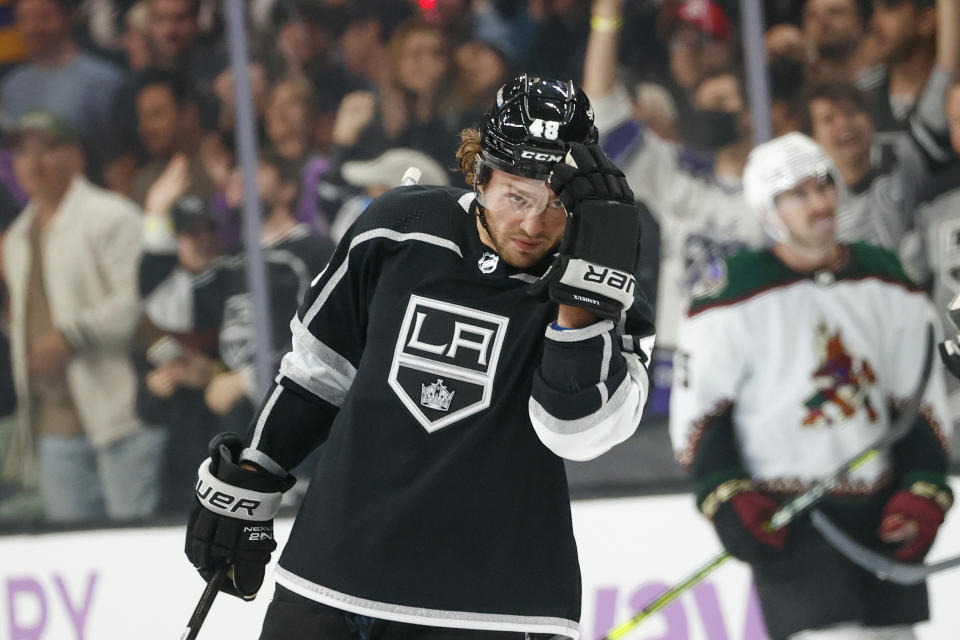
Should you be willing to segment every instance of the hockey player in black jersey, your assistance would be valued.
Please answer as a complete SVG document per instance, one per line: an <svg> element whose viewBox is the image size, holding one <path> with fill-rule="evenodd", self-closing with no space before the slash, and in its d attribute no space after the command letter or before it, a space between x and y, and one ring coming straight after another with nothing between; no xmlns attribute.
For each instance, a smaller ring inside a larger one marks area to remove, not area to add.
<svg viewBox="0 0 960 640"><path fill-rule="evenodd" d="M211 444L211 457L200 466L196 503L187 526L186 555L206 578L225 562L233 569L226 591L250 600L258 592L274 542L272 521L293 467L322 444L315 472L276 571L277 591L266 615L261 639L579 637L580 579L563 459L590 460L632 435L639 421L649 384L646 364L654 342L650 308L635 286L640 214L622 174L599 149L589 101L572 83L521 76L503 86L478 131L465 130L458 157L473 191L408 185L377 198L344 237L328 266L316 279L291 324L293 344L245 439L225 434Z"/></svg>

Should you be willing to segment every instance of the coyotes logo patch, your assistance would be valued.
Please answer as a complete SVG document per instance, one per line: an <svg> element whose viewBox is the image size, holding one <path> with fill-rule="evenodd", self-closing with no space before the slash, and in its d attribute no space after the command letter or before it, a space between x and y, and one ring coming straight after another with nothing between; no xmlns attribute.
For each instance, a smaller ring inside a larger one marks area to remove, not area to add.
<svg viewBox="0 0 960 640"><path fill-rule="evenodd" d="M844 344L839 330L830 332L822 322L817 328L817 342L820 364L812 374L817 390L804 402L808 412L802 422L803 426L830 426L853 417L861 407L865 409L870 422L876 422L878 415L869 397L869 391L876 381L876 376L868 361L851 355Z"/></svg>

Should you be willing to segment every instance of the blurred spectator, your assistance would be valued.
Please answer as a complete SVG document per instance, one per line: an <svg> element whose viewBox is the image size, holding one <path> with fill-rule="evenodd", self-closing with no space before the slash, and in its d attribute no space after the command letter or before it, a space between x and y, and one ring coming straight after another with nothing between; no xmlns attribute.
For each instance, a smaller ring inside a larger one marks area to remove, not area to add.
<svg viewBox="0 0 960 640"><path fill-rule="evenodd" d="M106 180L111 189L125 193L130 192L133 173L144 156L152 157L152 151L143 148L137 135L140 124L138 98L144 84L156 78L158 70L175 79L196 109L200 124L204 130L214 130L218 123L218 103L214 85L216 79L227 66L227 60L222 48L202 45L199 41L200 28L199 21L201 6L208 6L199 0L145 0L148 9L146 28L144 32L149 59L145 67L141 58L143 51L135 45L132 49L126 49L128 67L142 69L130 77L118 91L111 114L111 130L115 132L114 139L108 150L109 162Z"/></svg>
<svg viewBox="0 0 960 640"><path fill-rule="evenodd" d="M391 189L400 186L406 171L413 166L420 171L419 184L445 186L450 185L449 172L432 158L421 152L412 149L396 148L387 151L372 160L346 162L342 168L343 178L349 185L363 189L363 192L347 200L338 212L331 227L330 235L335 242L339 242L349 228L366 208L373 199Z"/></svg>
<svg viewBox="0 0 960 640"><path fill-rule="evenodd" d="M273 4L269 29L263 29L259 35L257 57L265 61L271 77L297 76L313 79L333 74L340 78L345 77L336 58L338 40L343 30L346 7L331 3L308 0L278 0ZM366 1L362 3L349 3L367 5Z"/></svg>
<svg viewBox="0 0 960 640"><path fill-rule="evenodd" d="M315 235L294 217L294 206L299 196L300 178L298 168L292 163L269 156L262 156L257 173L257 185L263 213L261 236L271 300L270 310L275 364L290 349L288 325L312 280L326 264L333 251L332 243ZM199 326L219 327L219 357L226 369L212 378L205 391L206 404L211 411L222 417L223 427L235 431L245 430L263 390L257 388L254 364L256 337L254 333L252 300L247 290L245 254L215 262L205 274L194 283L196 322ZM228 191L228 202L237 209L243 205L243 184L238 171Z"/></svg>
<svg viewBox="0 0 960 640"><path fill-rule="evenodd" d="M79 134L86 150L88 169L95 178L99 178L105 160L103 140L112 133L110 114L116 94L123 81L123 74L111 65L80 50L71 34L74 3L70 0L18 0L15 5L16 23L27 51L29 61L8 74L0 86L0 99L6 116L12 123L33 108L55 113L66 119Z"/></svg>
<svg viewBox="0 0 960 640"><path fill-rule="evenodd" d="M414 20L405 22L396 29L390 42L392 83L380 88L379 96L366 92L355 92L343 98L332 138L339 149L350 157L370 157L389 147L400 145L420 149L441 161L455 143L456 123L446 122L444 101L448 93L452 65L445 37L437 27L425 22Z"/></svg>
<svg viewBox="0 0 960 640"><path fill-rule="evenodd" d="M527 16L518 15L512 36L493 38L478 27L476 37L486 37L496 41L499 47L510 55L515 55L519 61L517 66L525 69L528 73L557 78L573 78L582 76L582 67L589 26L589 5L582 0L531 0L527 4ZM516 10L517 3L499 2L498 7L501 14Z"/></svg>
<svg viewBox="0 0 960 640"><path fill-rule="evenodd" d="M867 35L868 6L860 0L806 0L803 7L802 22L809 79L816 82L854 82L858 71L876 62L871 59L872 40Z"/></svg>
<svg viewBox="0 0 960 640"><path fill-rule="evenodd" d="M217 431L217 419L206 407L203 390L215 374L216 343L218 328L198 326L194 320L193 283L220 254L215 221L204 202L194 196L185 196L174 202L168 215L148 214L145 220L145 251L140 267L140 291L144 298L144 315L141 331L146 352L140 363L141 375L137 405L139 416L152 424L164 425L169 433L160 479L161 494L158 512L184 515L191 496L190 474L206 453L207 444Z"/></svg>
<svg viewBox="0 0 960 640"><path fill-rule="evenodd" d="M305 163L311 152L311 141L310 130L314 104L316 99L313 87L305 80L291 78L280 81L270 88L265 102L264 117L265 130L269 146L265 151L274 153L278 156L301 166Z"/></svg>
<svg viewBox="0 0 960 640"><path fill-rule="evenodd" d="M858 80L859 87L866 92L877 130L883 132L903 130L935 65L937 43L937 10L954 11L956 0L874 0L874 10L871 23L871 28L883 66L878 73L866 75Z"/></svg>
<svg viewBox="0 0 960 640"><path fill-rule="evenodd" d="M341 103L333 129L332 168L319 187L326 215L332 215L353 192L345 188L339 170L340 165L347 160L371 158L392 147L413 148L426 153L442 164L448 160L450 149L455 148L462 117L453 107L450 98L452 79L452 60L444 34L437 26L419 19L411 19L398 26L392 35L389 45L393 75L391 83L380 88L379 92L359 91L346 95Z"/></svg>
<svg viewBox="0 0 960 640"><path fill-rule="evenodd" d="M27 52L21 33L16 26L13 8L17 0L0 0L0 76L14 65L26 60Z"/></svg>
<svg viewBox="0 0 960 640"><path fill-rule="evenodd" d="M156 506L158 455L166 433L142 426L134 411L136 379L128 352L139 312L135 278L141 249L142 221L137 208L126 199L93 186L82 175L83 158L78 139L66 121L49 112L27 112L17 123L16 174L31 200L3 239L4 274L10 292L12 351L19 412L18 430L7 464L25 483L39 482L47 518L54 520L139 517L150 514Z"/></svg>
<svg viewBox="0 0 960 640"><path fill-rule="evenodd" d="M774 138L793 131L801 131L805 119L803 115L804 107L802 99L805 85L805 64L807 59L806 46L802 32L794 25L776 24L765 33L765 46L770 84L770 116Z"/></svg>
<svg viewBox="0 0 960 640"><path fill-rule="evenodd" d="M935 67L927 79L920 99L910 115L907 132L896 138L885 157L874 157L874 139L877 127L867 102L853 85L829 85L813 88L808 98L809 115L812 135L833 160L851 197L837 213L837 236L843 241L866 241L897 251L904 234L914 226L914 216L922 198L926 196L932 173L956 159L949 147L947 123L944 114L945 93L951 77L960 67L960 6L951 0L943 0L940 16L939 44Z"/></svg>
<svg viewBox="0 0 960 640"><path fill-rule="evenodd" d="M350 79L345 85L353 89L365 88L370 89L388 85L391 81L393 73L389 54L388 43L396 26L413 14L408 8L398 3L380 2L353 3L346 9L344 30L340 39L340 49L342 53L343 66Z"/></svg>
<svg viewBox="0 0 960 640"><path fill-rule="evenodd" d="M761 227L744 202L740 178L751 143L747 106L741 81L732 71L700 72L700 79L692 87L691 122L700 122L699 130L691 136L701 151L697 153L661 139L642 124L632 120L632 104L625 88L617 82L616 50L619 45L619 1L595 0L593 24L585 66L584 87L591 100L605 150L625 172L637 198L648 206L661 232L658 263L655 249L644 247L640 254L655 261L650 270L658 271L656 293L656 323L658 331L653 378L655 388L647 414L652 416L666 411L677 325L693 292L716 275L713 270L718 260L747 246L758 247L765 242ZM653 234L645 229L644 238L647 242Z"/></svg>
<svg viewBox="0 0 960 640"><path fill-rule="evenodd" d="M145 205L146 195L153 182L167 169L172 161L184 166L189 182L184 194L195 195L205 199L210 197L214 191L212 181L207 174L199 153L204 138L196 100L185 81L181 77L155 70L150 70L141 76L136 94L137 128L141 142L150 160L136 171L130 187L130 197L141 205Z"/></svg>
<svg viewBox="0 0 960 640"><path fill-rule="evenodd" d="M915 237L904 243L901 254L906 264L914 269L914 274L921 283L930 284L935 306L939 309L946 309L949 302L960 290L960 185L955 187L919 210L917 215ZM960 82L956 81L947 89L945 113L949 129L949 139L953 153L960 156ZM951 335L956 332L944 314L943 319L947 335ZM960 411L955 411L953 415L960 416ZM950 387L957 388L954 382Z"/></svg>
<svg viewBox="0 0 960 640"><path fill-rule="evenodd" d="M662 6L659 18L661 29L669 48L669 66L671 78L679 87L690 91L707 70L729 67L735 63L736 50L732 27L728 18L720 6L712 0L666 0Z"/></svg>
<svg viewBox="0 0 960 640"><path fill-rule="evenodd" d="M235 87L232 67L227 67L214 79L213 90L219 103L216 127L223 135L233 136L235 132ZM250 61L247 66L247 74L254 115L255 119L259 122L263 117L266 106L269 87L267 71L264 65L255 61Z"/></svg>
<svg viewBox="0 0 960 640"><path fill-rule="evenodd" d="M314 133L318 125L316 107L318 103L318 96L313 86L305 80L294 77L279 82L270 89L264 116L264 127L268 143L264 151L288 162L299 169L301 177L300 197L295 209L296 219L325 236L326 222L321 214L317 186L330 165L327 155L316 153Z"/></svg>
<svg viewBox="0 0 960 640"><path fill-rule="evenodd" d="M198 0L147 0L149 4L149 18L147 36L151 54L151 62L150 66L172 72L185 74L193 85L194 90L205 95L210 95L210 88L215 77L226 66L227 60L220 50L210 50L201 46L198 41L199 27L198 21L200 4Z"/></svg>
<svg viewBox="0 0 960 640"><path fill-rule="evenodd" d="M126 63L128 70L135 72L141 71L149 67L151 63L151 52L148 37L148 32L150 17L150 11L148 0L140 0L127 11L124 21L125 27L122 38L122 46Z"/></svg>
<svg viewBox="0 0 960 640"><path fill-rule="evenodd" d="M509 61L504 52L492 44L481 40L470 40L459 45L455 50L454 57L456 76L452 94L454 107L461 114L461 120L465 126L477 127L480 115L493 103L497 88L504 84L509 76L510 68Z"/></svg>
<svg viewBox="0 0 960 640"><path fill-rule="evenodd" d="M413 5L419 5L422 19L435 25L453 41L463 41L469 39L472 29L470 0L435 0L431 2L424 3L416 2L409 2ZM532 5L543 4L543 3L533 2Z"/></svg>

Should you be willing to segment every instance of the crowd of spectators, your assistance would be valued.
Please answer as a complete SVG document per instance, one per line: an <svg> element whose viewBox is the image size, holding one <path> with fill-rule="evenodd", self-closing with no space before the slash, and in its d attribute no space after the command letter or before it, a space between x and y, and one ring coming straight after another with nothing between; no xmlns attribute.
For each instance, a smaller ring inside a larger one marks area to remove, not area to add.
<svg viewBox="0 0 960 640"><path fill-rule="evenodd" d="M243 431L259 399L254 367L255 337L241 230L244 184L236 155L234 73L227 56L224 4L217 0L0 0L0 223L4 288L0 355L0 519L66 521L136 518L157 513L184 516L194 474L211 436L225 430ZM460 133L493 103L496 88L515 71L582 81L594 107L602 141L647 209L640 280L656 303L658 336L652 397L645 421L665 420L676 326L689 300L725 254L766 242L761 226L744 204L740 179L753 139L736 0L251 0L245 3L250 47L249 78L259 151L256 175L276 362L289 345L288 319L335 244L372 198L398 184L408 165L422 169L421 182L466 187L451 168ZM960 288L960 96L960 9L953 0L767 0L765 41L771 91L770 119L775 136L797 129L811 134L837 164L846 198L837 226L843 240L867 240L898 252L941 306Z"/></svg>

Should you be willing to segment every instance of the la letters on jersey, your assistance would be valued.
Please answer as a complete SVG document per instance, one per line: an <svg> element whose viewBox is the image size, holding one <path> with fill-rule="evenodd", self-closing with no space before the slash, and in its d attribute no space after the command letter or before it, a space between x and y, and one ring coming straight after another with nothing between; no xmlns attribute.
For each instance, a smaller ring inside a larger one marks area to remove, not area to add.
<svg viewBox="0 0 960 640"><path fill-rule="evenodd" d="M432 433L489 407L492 393L492 385L509 320L505 317L442 301L411 295L400 327L388 380L390 387L411 414L425 430Z"/></svg>

